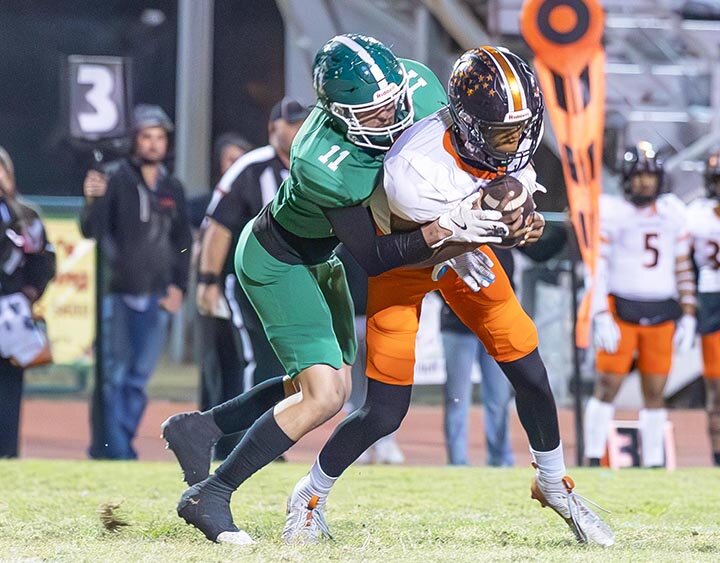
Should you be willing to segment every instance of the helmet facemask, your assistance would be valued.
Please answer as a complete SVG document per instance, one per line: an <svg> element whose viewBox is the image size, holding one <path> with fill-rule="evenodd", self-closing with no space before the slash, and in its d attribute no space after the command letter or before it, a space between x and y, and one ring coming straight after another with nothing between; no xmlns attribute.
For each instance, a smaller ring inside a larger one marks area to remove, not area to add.
<svg viewBox="0 0 720 563"><path fill-rule="evenodd" d="M344 104L337 102L330 103L328 108L331 114L341 122L346 128L346 138L355 145L383 151L387 151L404 130L412 124L414 116L414 112L408 90L408 75L403 71L403 78L401 84L391 83L385 88L375 93L375 98L372 102L361 104ZM382 110L392 111L393 121L390 125L376 125L372 122L386 112Z"/></svg>
<svg viewBox="0 0 720 563"><path fill-rule="evenodd" d="M645 141L641 141L634 147L624 153L621 165L621 171L623 179L623 187L626 198L634 205L638 207L644 207L653 203L663 191L664 171L663 162L657 156L651 144ZM651 191L642 184L640 178L644 176L655 178L655 189L650 193L645 193ZM633 182L635 178L639 179Z"/></svg>
<svg viewBox="0 0 720 563"><path fill-rule="evenodd" d="M507 172L518 171L528 165L538 146L543 134L542 110L534 113L527 109L507 115L505 122L493 122L471 117L466 111L451 104L450 109L454 125L453 129L459 142L458 150L461 156L480 165L480 167L496 172L500 170ZM498 148L498 142L511 136L509 132L520 129L516 149L507 151Z"/></svg>
<svg viewBox="0 0 720 563"><path fill-rule="evenodd" d="M638 207L645 207L652 204L658 197L661 192L663 176L661 172L653 171L635 171L627 180L627 189L626 187L627 198L632 204ZM644 183L645 178L652 178L655 186L650 189L649 184Z"/></svg>

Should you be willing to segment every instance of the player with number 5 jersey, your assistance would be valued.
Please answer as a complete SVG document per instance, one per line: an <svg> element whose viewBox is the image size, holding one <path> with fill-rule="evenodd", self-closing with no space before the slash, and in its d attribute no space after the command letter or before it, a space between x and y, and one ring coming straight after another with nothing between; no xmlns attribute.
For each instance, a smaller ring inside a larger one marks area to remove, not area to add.
<svg viewBox="0 0 720 563"><path fill-rule="evenodd" d="M318 102L292 143L290 173L273 201L242 231L234 258L239 281L256 310L270 342L292 381L278 377L207 413L185 413L185 417L168 419L163 434L185 469L186 481L207 472L207 465L191 471L181 459L192 457L193 447L207 450L218 432L238 431L247 428L248 411L256 418L236 448L214 474L190 487L181 497L177 513L213 541L245 544L253 541L235 526L229 505L232 493L250 476L288 450L295 441L339 412L350 393L350 366L355 360L354 310L343 268L333 249L341 241L370 275L376 275L396 267L423 262L439 247L452 242L480 244L500 241L509 232L498 211L483 211L461 203L435 220L413 231L382 236L376 233L366 203L379 183L384 154L405 129L414 122L442 108L447 102L443 87L431 71L418 62L397 59L387 47L372 38L353 34L334 37L317 53L313 67L313 80ZM172 439L172 427L195 425L193 442Z"/></svg>
<svg viewBox="0 0 720 563"><path fill-rule="evenodd" d="M614 412L613 401L635 358L642 380L644 406L639 415L642 447L642 465L651 467L664 465L664 429L667 416L664 406L663 392L672 361L674 347L681 352L689 350L695 338L695 279L689 255L690 243L685 206L675 195L663 192L663 164L649 142L641 142L626 151L620 164L625 196L602 194L600 204L601 250L593 292L594 341L597 349L596 368L598 375L594 395L588 402L585 413L585 452L591 465L597 465L604 454L609 428Z"/></svg>

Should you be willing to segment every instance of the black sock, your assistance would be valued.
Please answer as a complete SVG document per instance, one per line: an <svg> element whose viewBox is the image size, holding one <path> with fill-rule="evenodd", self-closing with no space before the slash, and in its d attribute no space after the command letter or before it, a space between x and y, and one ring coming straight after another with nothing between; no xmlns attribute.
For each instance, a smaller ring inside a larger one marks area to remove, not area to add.
<svg viewBox="0 0 720 563"><path fill-rule="evenodd" d="M257 471L287 451L295 443L283 431L278 425L274 417L273 409L271 408L254 423L245 434L238 445L221 465L215 470L215 475L233 490L237 489L241 484Z"/></svg>
<svg viewBox="0 0 720 563"><path fill-rule="evenodd" d="M250 427L260 416L285 398L284 383L284 376L279 376L265 381L253 387L248 391L220 405L213 407L210 411L216 424L226 435L242 431Z"/></svg>
<svg viewBox="0 0 720 563"><path fill-rule="evenodd" d="M546 369L537 349L523 358L510 362L497 362L514 387L516 394L516 405L519 418L528 436L529 442L532 448L537 451L549 451L555 449L560 443L559 427L556 407L553 394L549 384Z"/></svg>
<svg viewBox="0 0 720 563"><path fill-rule="evenodd" d="M720 466L720 451L718 452L714 452L713 455L714 463L716 466Z"/></svg>
<svg viewBox="0 0 720 563"><path fill-rule="evenodd" d="M368 379L367 395L364 405L346 418L336 429L321 451L318 457L321 468L329 477L336 478L359 457L369 447L381 438L397 430L406 414L410 403L412 389L411 385L402 386L392 385Z"/></svg>

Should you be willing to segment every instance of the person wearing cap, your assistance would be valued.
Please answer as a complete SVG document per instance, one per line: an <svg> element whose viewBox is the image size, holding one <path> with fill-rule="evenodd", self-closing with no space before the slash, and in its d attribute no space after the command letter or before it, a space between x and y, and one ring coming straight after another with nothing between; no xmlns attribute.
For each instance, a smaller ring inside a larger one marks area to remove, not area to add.
<svg viewBox="0 0 720 563"><path fill-rule="evenodd" d="M55 254L52 245L48 242L44 226L38 213L18 198L13 162L6 150L0 147L0 458L18 456L20 412L25 368L31 365L37 365L52 361L45 330L32 319L32 304L39 299L55 273Z"/></svg>
<svg viewBox="0 0 720 563"><path fill-rule="evenodd" d="M146 387L165 345L169 315L180 309L187 284L190 255L191 237L183 188L180 182L168 172L163 162L167 155L169 135L173 130L173 123L159 106L142 104L134 107L132 152L105 173L89 170L84 182L85 203L80 220L83 235L97 240L102 250L103 262L100 272L103 277L101 358L103 383L95 392L93 403L93 432L89 456L98 459L135 459L137 455L131 444L147 404Z"/></svg>
<svg viewBox="0 0 720 563"><path fill-rule="evenodd" d="M285 372L270 345L254 309L241 289L235 277L232 252L245 225L270 202L288 173L290 147L309 110L299 102L286 97L274 105L270 113L268 128L269 143L242 156L228 169L218 182L207 210L203 229L198 278L197 303L204 342L201 357L201 410L206 410L239 395L243 390ZM220 440L215 447L215 458L224 459L238 442L237 434Z"/></svg>

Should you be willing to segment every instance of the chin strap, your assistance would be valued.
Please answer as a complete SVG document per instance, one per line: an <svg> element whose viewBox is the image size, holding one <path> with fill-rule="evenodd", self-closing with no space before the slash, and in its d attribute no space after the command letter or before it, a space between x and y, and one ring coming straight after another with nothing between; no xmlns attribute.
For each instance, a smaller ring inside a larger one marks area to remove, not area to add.
<svg viewBox="0 0 720 563"><path fill-rule="evenodd" d="M657 200L658 196L638 196L630 195L627 200L634 205L638 207L645 207L650 205Z"/></svg>

